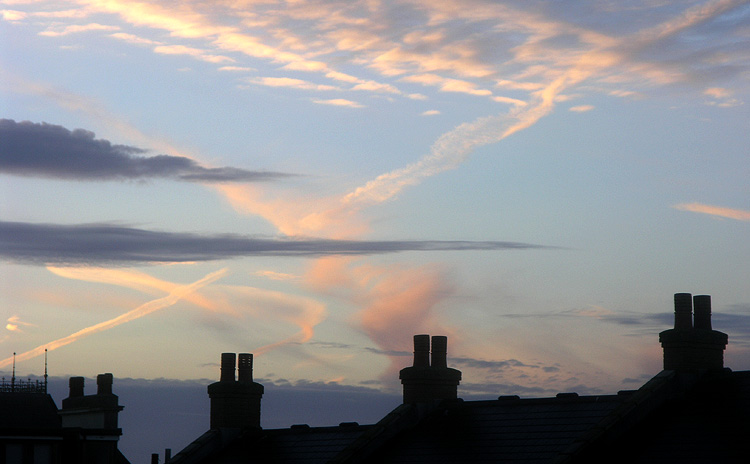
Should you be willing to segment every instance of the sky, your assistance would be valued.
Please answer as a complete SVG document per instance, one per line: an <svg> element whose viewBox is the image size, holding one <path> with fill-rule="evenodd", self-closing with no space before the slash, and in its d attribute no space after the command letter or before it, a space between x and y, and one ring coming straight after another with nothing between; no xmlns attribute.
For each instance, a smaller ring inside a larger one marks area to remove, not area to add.
<svg viewBox="0 0 750 464"><path fill-rule="evenodd" d="M662 368L658 332L671 327L674 292L713 295L714 328L730 334L724 364L736 370L750 369L750 111L750 2L744 1L352 1L262 0L158 1L88 0L66 1L0 0L0 317L0 370L8 376L14 351L19 374L40 375L46 347L51 376L113 374L117 378L183 382L217 378L220 352L252 352L268 397L274 386L399 393L398 370L411 363L412 334L448 335L449 364L464 373L459 396L550 395L561 391L610 392L639 386Z"/></svg>

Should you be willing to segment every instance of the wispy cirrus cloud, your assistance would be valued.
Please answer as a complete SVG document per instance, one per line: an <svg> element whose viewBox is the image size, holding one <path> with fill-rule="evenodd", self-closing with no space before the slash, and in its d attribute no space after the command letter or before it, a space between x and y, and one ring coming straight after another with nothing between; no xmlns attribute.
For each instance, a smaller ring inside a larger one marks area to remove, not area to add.
<svg viewBox="0 0 750 464"><path fill-rule="evenodd" d="M365 106L360 103L351 100L345 99L314 99L313 102L317 104L346 107L355 108L362 108Z"/></svg>
<svg viewBox="0 0 750 464"><path fill-rule="evenodd" d="M80 339L99 332L105 331L170 306L204 286L216 281L225 275L227 270L223 269L214 272L191 284L176 287L166 296L143 304L134 309L114 318L82 329L69 335L39 346L13 357L0 360L0 367L5 367L15 360L22 361L41 355L48 350L51 351L75 342Z"/></svg>
<svg viewBox="0 0 750 464"><path fill-rule="evenodd" d="M706 103L709 105L727 108L741 105L745 102L735 97L733 91L729 89L720 87L710 87L703 92L705 96L710 97Z"/></svg>
<svg viewBox="0 0 750 464"><path fill-rule="evenodd" d="M325 319L327 313L325 305L312 298L247 286L227 285L214 285L204 288L195 288L191 291L182 293L180 298L206 311L205 316L228 316L234 321L248 317L268 323L280 322L297 327L297 332L261 346L255 347L253 351L256 356L289 343L305 343L313 336L315 327ZM57 267L47 266L48 270L58 276L71 279L114 285L131 288L151 294L164 294L171 295L182 290L183 285L159 279L140 271L94 267ZM224 275L227 270L222 270L218 276Z"/></svg>
<svg viewBox="0 0 750 464"><path fill-rule="evenodd" d="M8 318L6 322L6 327L5 325L6 330L13 332L23 332L22 327L35 327L36 325L28 322L22 321L20 317L15 315Z"/></svg>
<svg viewBox="0 0 750 464"><path fill-rule="evenodd" d="M236 60L230 57L222 55L218 55L210 53L205 50L198 49L193 47L189 47L182 45L159 45L154 48L154 52L159 54L172 55L186 55L211 63L234 63Z"/></svg>
<svg viewBox="0 0 750 464"><path fill-rule="evenodd" d="M581 113L582 112L586 112L590 111L594 109L594 105L577 105L579 106L574 106L568 109L570 110L568 111Z"/></svg>
<svg viewBox="0 0 750 464"><path fill-rule="evenodd" d="M203 261L226 259L247 256L289 256L362 255L418 251L450 251L543 249L543 246L516 242L484 241L367 241L316 239L267 239L233 235L206 235L152 231L104 224L67 225L53 224L38 224L0 221L0 257L8 261L36 264L74 264L117 263L124 264Z"/></svg>
<svg viewBox="0 0 750 464"><path fill-rule="evenodd" d="M156 41L138 36L130 33L119 32L117 33L110 34L110 37L127 42L132 44L141 45L162 45L162 42Z"/></svg>
<svg viewBox="0 0 750 464"><path fill-rule="evenodd" d="M100 23L90 23L83 25L73 25L67 26L60 30L46 30L39 33L39 35L53 37L66 36L72 34L94 31L106 31L119 30L120 28L116 26L99 24Z"/></svg>
<svg viewBox="0 0 750 464"><path fill-rule="evenodd" d="M303 90L309 90L326 91L337 90L337 88L331 85L317 84L307 81L299 79L283 77L257 77L259 78L248 79L247 82L257 85L271 87L282 87Z"/></svg>
<svg viewBox="0 0 750 464"><path fill-rule="evenodd" d="M198 182L255 182L276 180L293 176L286 173L262 171L252 171L230 167L213 168L202 166L190 158L170 155L140 156L148 150L131 146L113 144L105 139L95 139L95 133L81 129L71 131L59 125L2 119L0 123L0 173L30 177L42 177L72 180L138 180L160 178Z"/></svg>
<svg viewBox="0 0 750 464"><path fill-rule="evenodd" d="M712 205L708 205L700 203L682 203L674 206L674 208L679 210L700 213L722 218L734 219L741 221L750 221L750 211Z"/></svg>

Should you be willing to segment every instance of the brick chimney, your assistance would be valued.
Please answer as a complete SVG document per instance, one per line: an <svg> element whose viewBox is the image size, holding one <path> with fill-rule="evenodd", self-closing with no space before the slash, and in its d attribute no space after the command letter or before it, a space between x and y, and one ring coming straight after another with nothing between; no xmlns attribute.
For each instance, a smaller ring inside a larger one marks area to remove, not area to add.
<svg viewBox="0 0 750 464"><path fill-rule="evenodd" d="M727 334L711 329L711 300L709 295L697 295L693 297L688 293L678 293L674 295L675 309L675 324L673 329L666 330L660 333L659 338L664 351L664 369L669 370L693 372L707 370L719 370L723 368L723 352L726 347L728 340Z"/></svg>
<svg viewBox="0 0 750 464"><path fill-rule="evenodd" d="M253 355L248 353L240 353L238 361L238 379L235 379L235 363L236 357L234 353L222 353L220 381L207 386L210 399L210 429L227 428L260 428L260 418L261 398L264 392L263 385L253 382Z"/></svg>
<svg viewBox="0 0 750 464"><path fill-rule="evenodd" d="M432 336L432 355L430 360L430 335L414 335L414 357L413 366L401 369L399 377L403 386L403 403L418 403L457 398L457 388L461 379L461 371L447 367L447 336Z"/></svg>

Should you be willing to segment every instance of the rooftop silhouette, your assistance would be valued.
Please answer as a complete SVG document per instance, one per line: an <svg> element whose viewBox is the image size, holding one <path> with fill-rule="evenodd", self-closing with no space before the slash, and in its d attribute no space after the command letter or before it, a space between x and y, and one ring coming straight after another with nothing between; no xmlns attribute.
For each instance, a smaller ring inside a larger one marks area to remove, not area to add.
<svg viewBox="0 0 750 464"><path fill-rule="evenodd" d="M240 367L240 379L234 379L234 354L222 354L221 381L208 386L211 405L211 428L168 461L172 464L255 462L343 464L348 463L492 463L501 462L548 463L652 462L665 463L746 463L750 448L750 371L734 372L723 366L723 353L728 341L727 335L711 328L711 301L708 295L675 294L675 325L658 336L664 351L664 370L637 390L622 391L607 395L581 396L571 391L546 398L521 398L517 395L501 396L495 400L465 401L456 396L462 373L448 366L446 336L414 335L414 365L403 368L399 374L403 387L403 403L374 424L364 425L349 421L330 427L294 425L289 428L265 430L260 425L260 402L264 387L252 381L252 368ZM240 358L251 361L250 354Z"/></svg>

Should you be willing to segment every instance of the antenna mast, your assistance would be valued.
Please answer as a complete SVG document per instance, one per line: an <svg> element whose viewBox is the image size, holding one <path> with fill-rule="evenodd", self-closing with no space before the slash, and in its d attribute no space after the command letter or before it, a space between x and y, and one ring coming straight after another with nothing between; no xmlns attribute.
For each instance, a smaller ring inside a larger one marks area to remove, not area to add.
<svg viewBox="0 0 750 464"><path fill-rule="evenodd" d="M15 364L16 352L14 352L13 355L13 363L12 372L11 387L11 391L15 391Z"/></svg>
<svg viewBox="0 0 750 464"><path fill-rule="evenodd" d="M47 348L45 348L45 361L44 380L44 392L47 393L48 378L47 359Z"/></svg>

